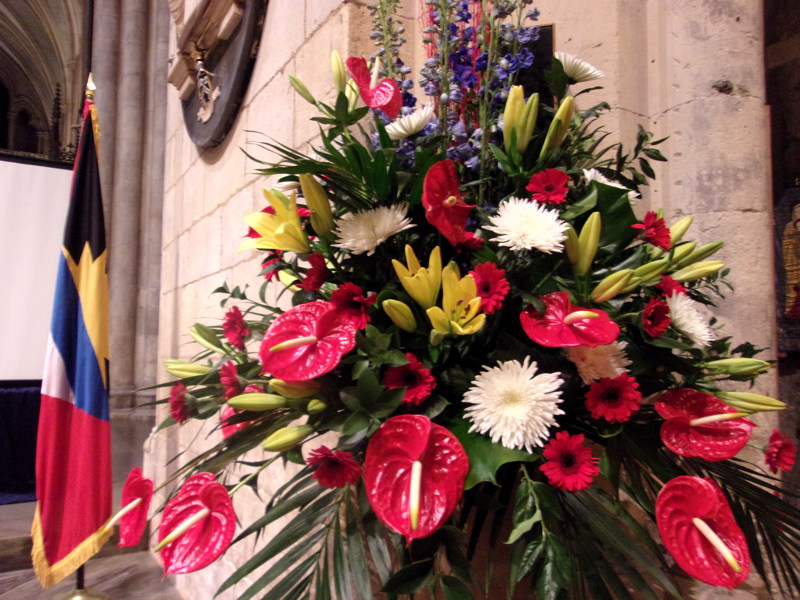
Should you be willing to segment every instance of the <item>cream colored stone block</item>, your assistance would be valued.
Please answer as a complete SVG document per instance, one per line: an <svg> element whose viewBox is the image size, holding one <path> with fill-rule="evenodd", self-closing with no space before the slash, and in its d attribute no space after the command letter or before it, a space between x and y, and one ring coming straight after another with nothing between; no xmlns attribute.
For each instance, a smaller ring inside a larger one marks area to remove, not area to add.
<svg viewBox="0 0 800 600"><path fill-rule="evenodd" d="M277 142L292 147L295 142L293 123L295 109L303 100L298 97L289 83L287 73L284 71L259 92L250 103L249 110L248 132L246 139L246 151L259 160L267 162L277 160L277 156L274 152L258 146L258 142ZM258 181L261 176L253 174L261 165L249 159L246 164L247 177L249 182ZM255 193L260 194L260 188L256 184Z"/></svg>
<svg viewBox="0 0 800 600"><path fill-rule="evenodd" d="M204 213L208 214L229 198L231 194L241 189L244 184L244 178L246 157L242 151L245 143L245 136L244 132L247 114L247 110L243 109L240 113L233 128L228 134L222 144L214 148L202 152L202 161L204 165Z"/></svg>
<svg viewBox="0 0 800 600"><path fill-rule="evenodd" d="M190 167L183 178L183 196L180 206L180 222L179 231L182 233L188 230L192 225L203 217L204 213L204 190L205 168L201 160Z"/></svg>
<svg viewBox="0 0 800 600"><path fill-rule="evenodd" d="M347 3L340 0L305 0L305 37L308 38L321 26L327 25L327 20L337 11L342 10L346 7Z"/></svg>
<svg viewBox="0 0 800 600"><path fill-rule="evenodd" d="M250 96L259 93L261 88L273 79L276 74L285 67L299 47L304 43L305 17L305 5L301 2L285 2L270 2L268 6L262 36L250 86L245 101L249 102Z"/></svg>
<svg viewBox="0 0 800 600"><path fill-rule="evenodd" d="M221 220L220 231L221 257L221 263L225 268L247 259L255 251L247 250L238 253L238 248L244 240L249 228L244 221L245 215L260 209L262 205L256 206L254 200L260 197L260 188L258 188L258 196L254 185L248 185L234 194L220 209Z"/></svg>

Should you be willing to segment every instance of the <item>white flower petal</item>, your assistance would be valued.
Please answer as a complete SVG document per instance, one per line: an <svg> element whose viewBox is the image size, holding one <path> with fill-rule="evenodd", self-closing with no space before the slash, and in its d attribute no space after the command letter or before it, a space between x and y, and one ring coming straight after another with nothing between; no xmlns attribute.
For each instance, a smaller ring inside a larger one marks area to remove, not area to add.
<svg viewBox="0 0 800 600"><path fill-rule="evenodd" d="M565 52L555 52L554 57L562 63L565 74L574 82L584 82L593 80L604 77L604 73L590 64L572 55Z"/></svg>
<svg viewBox="0 0 800 600"><path fill-rule="evenodd" d="M542 447L549 437L549 431L556 423L555 416L565 413L557 407L561 401L559 388L563 383L559 373L547 373L537 374L537 363L528 364L530 359L526 357L522 364L516 360L500 362L494 367L487 367L476 376L464 397L464 402L471 405L465 411L466 416L473 424L469 430L488 434L493 441L509 448L524 448L532 453L534 447Z"/></svg>
<svg viewBox="0 0 800 600"><path fill-rule="evenodd" d="M386 131L390 139L395 140L403 139L421 131L427 124L433 116L434 112L434 107L430 104L426 104L412 113L397 119L386 127Z"/></svg>
<svg viewBox="0 0 800 600"><path fill-rule="evenodd" d="M666 298L670 312L671 324L674 328L691 340L697 347L706 347L717 337L708 325L708 321L701 313L698 305L685 294L676 292Z"/></svg>
<svg viewBox="0 0 800 600"><path fill-rule="evenodd" d="M404 230L415 226L407 216L407 204L399 204L388 207L383 207L347 214L336 220L334 233L339 240L334 246L348 250L354 254L366 253L372 256L377 246L392 236Z"/></svg>
<svg viewBox="0 0 800 600"><path fill-rule="evenodd" d="M496 241L499 245L509 247L515 250L528 250L535 249L546 253L559 252L563 250L562 242L567 238L563 232L568 228L567 223L559 219L557 210L547 209L542 204L525 199L512 197L502 203L499 207L496 215L489 218L491 225L485 228L498 234Z"/></svg>
<svg viewBox="0 0 800 600"><path fill-rule="evenodd" d="M594 347L580 346L566 348L567 358L576 365L579 375L585 384L604 378L614 378L626 372L626 367L632 364L623 350L628 342L615 342L611 344Z"/></svg>
<svg viewBox="0 0 800 600"><path fill-rule="evenodd" d="M631 203L638 199L640 195L619 183L609 179L600 173L597 169L592 168L590 169L584 169L583 172L587 184L594 180L604 184L621 189L625 189L628 190L628 199Z"/></svg>

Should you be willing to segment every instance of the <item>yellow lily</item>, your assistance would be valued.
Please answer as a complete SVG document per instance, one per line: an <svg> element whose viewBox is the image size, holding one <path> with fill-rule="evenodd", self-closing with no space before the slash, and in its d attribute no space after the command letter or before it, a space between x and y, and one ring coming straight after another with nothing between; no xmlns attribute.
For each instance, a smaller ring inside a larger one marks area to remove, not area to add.
<svg viewBox="0 0 800 600"><path fill-rule="evenodd" d="M277 190L265 190L263 193L275 213L254 212L245 216L245 222L257 232L260 237L246 239L240 246L239 251L249 248L264 249L273 249L303 253L307 253L311 251L308 239L303 230L297 210L295 193L289 198Z"/></svg>
<svg viewBox="0 0 800 600"><path fill-rule="evenodd" d="M422 308L427 309L435 304L440 289L442 276L441 251L438 246L434 248L430 255L427 269L421 266L411 246L405 245L405 253L407 266L396 260L392 260L395 271L404 289Z"/></svg>
<svg viewBox="0 0 800 600"><path fill-rule="evenodd" d="M481 300L477 293L477 286L471 274L461 278L457 265L451 261L445 268L442 273L443 296L442 307L436 306L428 308L426 312L431 322L435 333L441 336L449 334L462 335L472 335L481 329L486 319L486 314L479 313Z"/></svg>

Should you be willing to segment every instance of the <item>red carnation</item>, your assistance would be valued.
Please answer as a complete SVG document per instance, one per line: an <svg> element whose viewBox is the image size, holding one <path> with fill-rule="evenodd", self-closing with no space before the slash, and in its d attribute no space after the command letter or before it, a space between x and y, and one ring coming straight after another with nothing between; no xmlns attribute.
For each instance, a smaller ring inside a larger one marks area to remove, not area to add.
<svg viewBox="0 0 800 600"><path fill-rule="evenodd" d="M275 254L273 257L263 261L261 265L265 280L270 281L277 277L280 271L279 266L281 259L279 255ZM282 252L278 250L273 252L277 253Z"/></svg>
<svg viewBox="0 0 800 600"><path fill-rule="evenodd" d="M593 479L599 474L598 459L592 457L590 449L583 446L584 434L572 436L565 431L561 431L544 446L543 455L548 461L539 467L544 473L551 485L565 491L576 491L590 487Z"/></svg>
<svg viewBox="0 0 800 600"><path fill-rule="evenodd" d="M336 310L341 312L349 316L353 324L359 329L364 329L370 320L368 310L371 305L375 303L378 295L372 294L367 296L359 286L350 282L343 284L336 290L331 295L330 301Z"/></svg>
<svg viewBox="0 0 800 600"><path fill-rule="evenodd" d="M190 418L190 410L186 402L188 391L186 387L183 383L179 382L172 387L170 391L169 405L170 413L176 423L181 424Z"/></svg>
<svg viewBox="0 0 800 600"><path fill-rule="evenodd" d="M773 474L777 474L779 469L785 471L789 471L795 463L797 451L796 445L788 439L788 435L782 433L776 428L772 433L769 440L769 445L765 452L765 461L770 470Z"/></svg>
<svg viewBox="0 0 800 600"><path fill-rule="evenodd" d="M660 283L656 284L654 287L661 292L663 296L668 297L677 293L686 294L686 290L684 286L668 275L662 275Z"/></svg>
<svg viewBox="0 0 800 600"><path fill-rule="evenodd" d="M239 395L243 392L239 381L237 368L235 363L232 361L228 361L220 367L219 372L220 383L223 385L223 397L229 399Z"/></svg>
<svg viewBox="0 0 800 600"><path fill-rule="evenodd" d="M550 168L532 175L530 180L525 189L532 192L532 200L545 204L559 204L565 202L568 191L567 184L569 181L569 176L564 172L558 169Z"/></svg>
<svg viewBox="0 0 800 600"><path fill-rule="evenodd" d="M388 389L407 388L402 402L412 405L418 405L429 396L436 385L436 380L417 358L413 353L406 353L406 358L410 361L406 365L388 368L384 376L384 384Z"/></svg>
<svg viewBox="0 0 800 600"><path fill-rule="evenodd" d="M300 286L304 291L310 292L319 290L331 274L326 265L324 256L319 252L313 252L308 259L310 266L306 273L306 275Z"/></svg>
<svg viewBox="0 0 800 600"><path fill-rule="evenodd" d="M450 160L442 160L430 167L423 181L422 201L427 219L454 247L467 241L466 222L472 207L466 204L459 191L459 184L457 170L454 162Z"/></svg>
<svg viewBox="0 0 800 600"><path fill-rule="evenodd" d="M361 475L361 465L352 458L352 453L338 450L332 451L324 445L312 451L306 461L309 466L316 467L312 476L320 485L330 488L340 488L346 485L357 483Z"/></svg>
<svg viewBox="0 0 800 600"><path fill-rule="evenodd" d="M238 306L233 306L232 309L225 314L223 322L223 331L226 338L233 347L241 350L245 349L244 341L250 334L241 312Z"/></svg>
<svg viewBox="0 0 800 600"><path fill-rule="evenodd" d="M631 225L632 228L642 230L642 235L648 243L665 251L669 251L671 243L670 231L663 218L658 217L657 213L653 211L648 211L645 216L643 223Z"/></svg>
<svg viewBox="0 0 800 600"><path fill-rule="evenodd" d="M378 82L375 87L371 87L372 76L364 58L356 57L349 57L346 62L346 66L357 86L362 99L367 106L374 109L380 109L390 118L395 119L398 115L402 105L402 96L399 86L393 79L385 78Z"/></svg>
<svg viewBox="0 0 800 600"><path fill-rule="evenodd" d="M645 307L642 313L642 322L645 332L653 338L657 338L664 334L671 322L669 307L665 301L659 298L651 297L648 303Z"/></svg>
<svg viewBox="0 0 800 600"><path fill-rule="evenodd" d="M634 378L624 373L614 378L605 378L592 382L590 388L585 397L585 404L593 419L603 419L611 423L628 421L633 413L639 411L641 400L641 394L638 390L639 385Z"/></svg>
<svg viewBox="0 0 800 600"><path fill-rule="evenodd" d="M488 314L493 313L501 307L504 299L510 289L509 283L504 277L505 271L501 269L491 262L487 262L476 265L474 269L470 273L475 281L478 295L481 297L481 312Z"/></svg>

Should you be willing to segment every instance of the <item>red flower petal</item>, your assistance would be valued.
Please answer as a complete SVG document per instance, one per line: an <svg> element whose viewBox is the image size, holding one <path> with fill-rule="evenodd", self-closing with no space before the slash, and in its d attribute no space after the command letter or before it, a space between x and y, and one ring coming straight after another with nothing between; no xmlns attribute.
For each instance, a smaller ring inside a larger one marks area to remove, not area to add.
<svg viewBox="0 0 800 600"><path fill-rule="evenodd" d="M459 191L459 184L457 171L454 162L450 160L442 160L431 166L424 178L422 200L427 220L439 230L454 247L467 239L466 226L468 217L473 207L465 203Z"/></svg>
<svg viewBox="0 0 800 600"><path fill-rule="evenodd" d="M227 548L232 540L236 525L236 519L231 499L225 487L214 480L214 475L210 473L200 473L188 478L178 494L169 501L165 507L159 529L159 541L163 540L175 529L185 521L205 508L209 509L210 513L175 540L169 543L160 551L166 574L189 573L203 568L218 558Z"/></svg>
<svg viewBox="0 0 800 600"><path fill-rule="evenodd" d="M797 449L795 445L789 438L787 434L782 434L778 429L774 429L769 439L769 445L765 452L765 461L770 470L773 474L777 474L779 469L785 471L789 471L794 465L797 453Z"/></svg>
<svg viewBox="0 0 800 600"><path fill-rule="evenodd" d="M738 418L697 425L690 425L691 420L712 415L738 412L711 394L691 389L681 388L669 390L661 395L655 403L655 409L665 419L660 432L662 441L670 450L682 456L698 457L711 461L725 460L733 457L746 445L755 424L746 418Z"/></svg>
<svg viewBox="0 0 800 600"><path fill-rule="evenodd" d="M148 512L153 493L154 484L151 479L144 477L141 467L135 467L130 472L123 487L121 497L121 504L123 508L137 499L141 499L140 504L122 517L119 528L119 547L130 547L138 544L145 530Z"/></svg>
<svg viewBox="0 0 800 600"><path fill-rule="evenodd" d="M386 371L383 382L387 389L406 387L403 402L412 405L419 405L429 396L436 385L436 380L417 358L413 353L404 353L409 362L405 365L394 367L389 367Z"/></svg>
<svg viewBox="0 0 800 600"><path fill-rule="evenodd" d="M737 524L722 492L713 480L689 476L680 476L669 481L659 493L656 504L656 519L659 532L667 549L679 565L690 575L706 583L717 586L732 587L742 583L749 575L750 559L746 539ZM700 532L693 522L692 518L698 518L705 522L730 550L742 570L738 573L728 564L721 554Z"/></svg>
<svg viewBox="0 0 800 600"><path fill-rule="evenodd" d="M465 479L469 470L469 462L464 449L452 433L421 415L402 415L388 419L372 437L367 448L364 469L365 486L370 504L378 518L393 530L405 536L408 541L428 536L447 520L461 497ZM410 496L411 476L413 465L418 460L422 465L418 526L414 531L411 527Z"/></svg>
<svg viewBox="0 0 800 600"><path fill-rule="evenodd" d="M354 347L357 328L348 315L336 310L331 310L335 307L329 302L319 301L300 305L277 317L269 327L263 338L259 353L263 368L262 373L269 373L275 377L291 381L305 381L313 379L334 369L339 363L343 355ZM269 350L278 344L307 336L315 336L318 341L306 345L274 351Z"/></svg>
<svg viewBox="0 0 800 600"><path fill-rule="evenodd" d="M520 314L521 324L526 334L535 342L543 346L556 348L563 347L582 346L595 347L612 343L619 336L619 327L602 310L592 309L590 311L598 316L569 319L572 313L589 310L571 304L568 292L554 292L541 297L546 307L545 312L542 316L531 306Z"/></svg>
<svg viewBox="0 0 800 600"><path fill-rule="evenodd" d="M569 181L569 176L564 172L558 169L550 168L532 175L528 184L525 189L532 192L532 200L545 204L559 204L565 202L568 191L567 184Z"/></svg>
<svg viewBox="0 0 800 600"><path fill-rule="evenodd" d="M358 57L349 57L346 62L346 66L359 89L360 94L365 104L372 108L381 109L389 118L397 118L402 104L402 94L397 82L389 78L385 78L378 82L375 88L371 88L371 73L364 58Z"/></svg>
<svg viewBox="0 0 800 600"><path fill-rule="evenodd" d="M331 451L328 447L323 445L312 451L306 461L308 465L316 467L312 477L317 480L320 485L330 488L340 488L346 485L357 483L361 476L361 465L352 458L352 453L338 450Z"/></svg>

